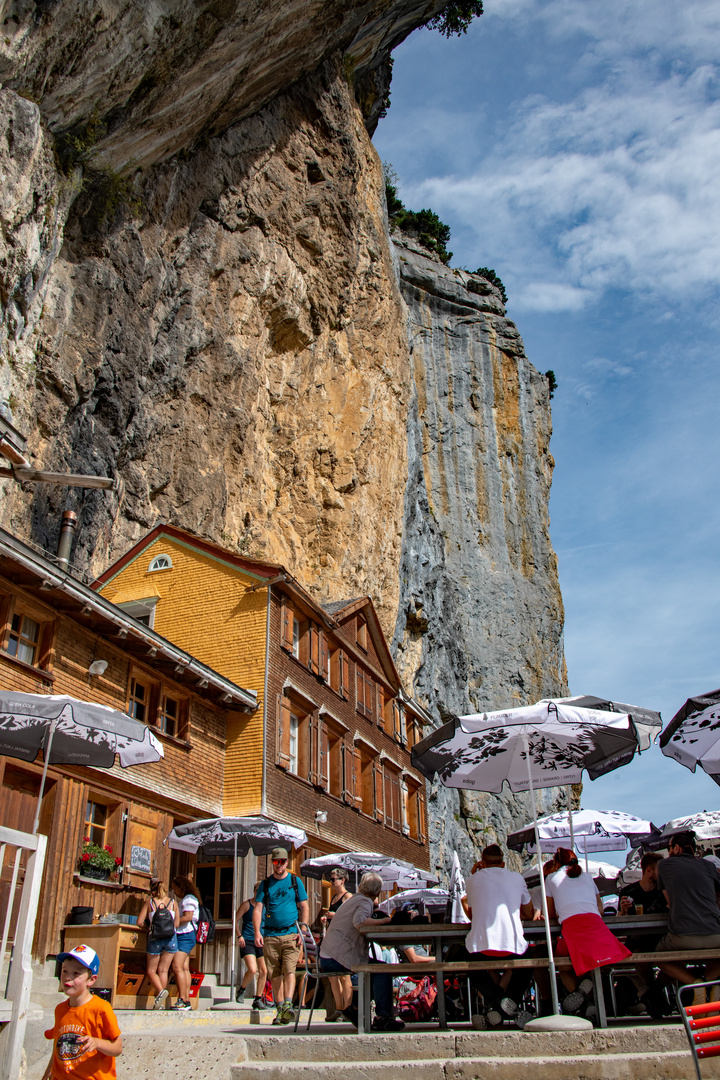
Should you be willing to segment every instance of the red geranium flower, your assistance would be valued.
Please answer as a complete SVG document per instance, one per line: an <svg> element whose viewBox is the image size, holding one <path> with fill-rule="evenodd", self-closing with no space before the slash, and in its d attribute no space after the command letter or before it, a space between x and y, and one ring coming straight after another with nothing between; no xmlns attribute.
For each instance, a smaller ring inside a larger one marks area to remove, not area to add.
<svg viewBox="0 0 720 1080"><path fill-rule="evenodd" d="M104 849L106 852L111 853L112 853L112 847L106 845Z"/></svg>
<svg viewBox="0 0 720 1080"><path fill-rule="evenodd" d="M81 857L81 861L85 862L89 861L90 857L89 853L85 852L87 853L83 853Z"/></svg>
<svg viewBox="0 0 720 1080"><path fill-rule="evenodd" d="M120 866L122 862L122 861L121 857L117 857L116 856L115 861L116 866Z"/></svg>

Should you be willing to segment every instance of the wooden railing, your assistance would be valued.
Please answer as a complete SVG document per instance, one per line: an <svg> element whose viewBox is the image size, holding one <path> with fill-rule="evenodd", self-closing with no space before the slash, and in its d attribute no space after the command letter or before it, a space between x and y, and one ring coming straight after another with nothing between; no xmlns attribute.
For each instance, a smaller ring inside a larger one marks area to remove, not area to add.
<svg viewBox="0 0 720 1080"><path fill-rule="evenodd" d="M7 1080L18 1080L32 983L31 953L48 838L42 834L30 834L0 826L0 874L3 869L7 855L9 864L15 849L6 911L2 915L2 940L0 944L0 1019L3 1029L0 1039L0 1075ZM15 928L9 971L6 977L6 955L18 880L23 853L28 853Z"/></svg>

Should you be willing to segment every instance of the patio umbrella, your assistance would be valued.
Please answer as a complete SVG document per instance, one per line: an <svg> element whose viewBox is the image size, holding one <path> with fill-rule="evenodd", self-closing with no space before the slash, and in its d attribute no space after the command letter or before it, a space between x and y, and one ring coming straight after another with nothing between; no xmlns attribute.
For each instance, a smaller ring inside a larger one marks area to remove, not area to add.
<svg viewBox="0 0 720 1080"><path fill-rule="evenodd" d="M543 901L554 1012L559 1011L550 926L547 910L535 795L535 788L567 785L580 782L584 771L593 779L629 762L639 749L638 733L629 714L583 708L575 704L547 701L515 709L458 717L423 739L412 750L412 763L430 779L436 775L445 786L500 793L505 782L513 792L529 791L532 799L534 826Z"/></svg>
<svg viewBox="0 0 720 1080"><path fill-rule="evenodd" d="M459 923L461 924L470 922L462 906L462 897L465 896L465 881L461 869L458 855L454 850L451 869L450 882L449 918L452 923Z"/></svg>
<svg viewBox="0 0 720 1080"><path fill-rule="evenodd" d="M374 852L347 852L326 855L306 860L301 864L300 871L303 876L321 880L335 867L347 870L354 878L356 883L364 873L373 872L380 874L385 889L389 889L396 885L401 888L420 888L438 883L438 877L428 871L416 869L410 862Z"/></svg>
<svg viewBox="0 0 720 1080"><path fill-rule="evenodd" d="M263 815L245 817L202 819L175 827L167 837L167 843L171 849L195 853L201 852L207 857L233 858L232 944L231 953L231 1003L235 1003L235 957L237 894L237 857L247 855L251 850L256 855L267 855L277 846L301 848L307 841L307 834L301 829L275 821Z"/></svg>
<svg viewBox="0 0 720 1080"><path fill-rule="evenodd" d="M698 764L716 783L720 785L720 689L688 699L661 734L659 742L663 754L674 759L694 772Z"/></svg>
<svg viewBox="0 0 720 1080"><path fill-rule="evenodd" d="M557 813L538 819L538 830L540 838L541 852L552 853L560 846L569 847L572 839L575 848L586 855L592 852L625 850L629 841L639 841L650 836L656 830L651 822L620 811L597 811L585 809L577 811ZM507 836L508 847L519 852L525 847L533 854L535 849L534 824L530 823ZM571 839L568 823L568 813L572 813L573 835Z"/></svg>
<svg viewBox="0 0 720 1080"><path fill-rule="evenodd" d="M44 753L44 765L33 831L37 831L41 801L49 764L67 764L111 768L117 757L122 767L161 760L164 755L160 742L147 726L112 708L62 695L40 695L2 691L0 695L0 754L27 761L34 761L41 748Z"/></svg>
<svg viewBox="0 0 720 1080"><path fill-rule="evenodd" d="M690 830L694 831L698 841L713 844L720 843L720 811L703 811L695 814L670 820L658 829L649 840L641 845L652 850L667 846L671 837L678 832Z"/></svg>
<svg viewBox="0 0 720 1080"><path fill-rule="evenodd" d="M450 895L448 889L440 886L426 889L412 889L400 891L378 905L378 910L382 911L387 914L391 914L396 909L406 904L412 904L424 909L424 912L444 912Z"/></svg>

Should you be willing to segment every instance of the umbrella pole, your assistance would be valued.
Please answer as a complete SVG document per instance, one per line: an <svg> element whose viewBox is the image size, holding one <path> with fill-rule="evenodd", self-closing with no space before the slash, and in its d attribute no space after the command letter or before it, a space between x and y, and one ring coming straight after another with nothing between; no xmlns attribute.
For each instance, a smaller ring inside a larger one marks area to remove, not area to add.
<svg viewBox="0 0 720 1080"><path fill-rule="evenodd" d="M234 836L233 884L233 897L231 955L231 996L230 1001L234 1003L235 997L235 980L236 976L235 967L236 945L236 922L237 900L237 832Z"/></svg>
<svg viewBox="0 0 720 1080"><path fill-rule="evenodd" d="M571 848L574 852L575 845L574 836L573 819L571 806L572 794L572 789L571 785L567 785L566 790L568 801L568 817L570 834Z"/></svg>
<svg viewBox="0 0 720 1080"><path fill-rule="evenodd" d="M39 826L39 819L44 791L52 744L57 722L57 718L53 718L49 730L47 744L43 751L44 755L44 763L35 815L31 833L36 834Z"/></svg>
<svg viewBox="0 0 720 1080"><path fill-rule="evenodd" d="M539 872L548 953L550 986L553 1011L555 1015L559 1015L559 1004L557 992L557 982L552 943L550 923L543 870L542 854L539 834L535 793L532 780L529 745L527 734L524 737L529 789L532 799L533 817L536 848Z"/></svg>

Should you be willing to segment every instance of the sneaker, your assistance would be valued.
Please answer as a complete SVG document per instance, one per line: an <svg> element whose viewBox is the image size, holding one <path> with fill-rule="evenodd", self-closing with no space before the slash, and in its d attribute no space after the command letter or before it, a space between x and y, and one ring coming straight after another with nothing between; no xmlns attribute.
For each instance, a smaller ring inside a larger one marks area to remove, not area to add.
<svg viewBox="0 0 720 1080"><path fill-rule="evenodd" d="M697 987L694 989L692 1005L695 1006L705 1004L707 1003L707 993L705 987Z"/></svg>
<svg viewBox="0 0 720 1080"><path fill-rule="evenodd" d="M358 1008L354 1005L351 1004L344 1009L340 1015L342 1019L346 1020L350 1024L357 1028L359 1024L359 1017Z"/></svg>
<svg viewBox="0 0 720 1080"><path fill-rule="evenodd" d="M582 1006L585 1000L585 994L578 990L568 994L562 1002L562 1009L564 1014L575 1014Z"/></svg>
<svg viewBox="0 0 720 1080"><path fill-rule="evenodd" d="M474 1030L487 1030L488 1026L485 1015L477 1013L474 1013L471 1018L471 1025Z"/></svg>
<svg viewBox="0 0 720 1080"><path fill-rule="evenodd" d="M590 995L592 993L594 986L593 981L589 978L586 977L579 982L578 989L579 991L586 996Z"/></svg>
<svg viewBox="0 0 720 1080"><path fill-rule="evenodd" d="M172 1011L190 1011L192 1007L189 1001L185 1001L179 997L175 1005L170 1007Z"/></svg>
<svg viewBox="0 0 720 1080"><path fill-rule="evenodd" d="M652 987L642 995L640 999L640 1003L646 1010L650 1017L657 1020L661 1020L666 1016L665 1003L662 995L656 988Z"/></svg>
<svg viewBox="0 0 720 1080"><path fill-rule="evenodd" d="M261 997L254 997L252 1004L252 1009L258 1011L263 1011L267 1009L267 1007Z"/></svg>
<svg viewBox="0 0 720 1080"><path fill-rule="evenodd" d="M390 1032L397 1032L405 1030L405 1023L397 1017L377 1015L373 1021L371 1026L373 1031Z"/></svg>
<svg viewBox="0 0 720 1080"><path fill-rule="evenodd" d="M518 1011L518 1006L510 997L503 997L500 1001L500 1009L508 1018L514 1018Z"/></svg>
<svg viewBox="0 0 720 1080"><path fill-rule="evenodd" d="M710 988L708 998L709 1003L720 1003L720 985L715 985Z"/></svg>
<svg viewBox="0 0 720 1080"><path fill-rule="evenodd" d="M499 1008L492 1006L485 1011L485 1016L488 1027L492 1030L500 1027L503 1022L503 1015Z"/></svg>
<svg viewBox="0 0 720 1080"><path fill-rule="evenodd" d="M167 989L163 989L156 995L155 1000L153 1006L153 1010L160 1010L165 1008L165 1002L169 995Z"/></svg>
<svg viewBox="0 0 720 1080"><path fill-rule="evenodd" d="M241 1003L245 1000L246 989L244 988L238 988L235 997L236 1003Z"/></svg>
<svg viewBox="0 0 720 1080"><path fill-rule="evenodd" d="M584 1018L594 1023L597 1020L598 1014L597 1006L593 1003L587 1005L584 1011Z"/></svg>
<svg viewBox="0 0 720 1080"><path fill-rule="evenodd" d="M517 1011L514 1017L514 1024L518 1029L523 1030L528 1022L533 1019L533 1015L530 1011L520 1008Z"/></svg>

